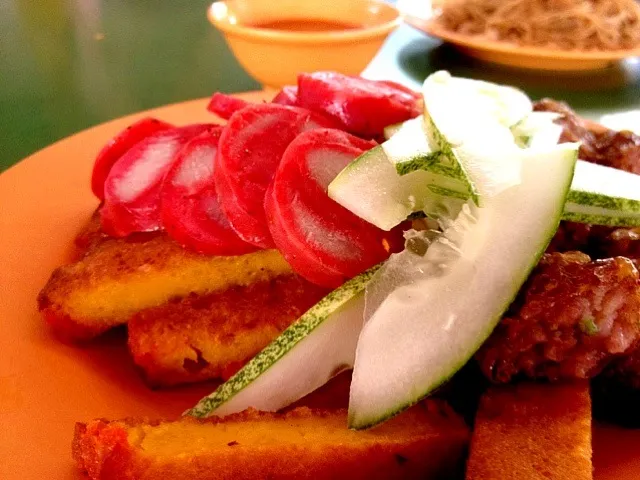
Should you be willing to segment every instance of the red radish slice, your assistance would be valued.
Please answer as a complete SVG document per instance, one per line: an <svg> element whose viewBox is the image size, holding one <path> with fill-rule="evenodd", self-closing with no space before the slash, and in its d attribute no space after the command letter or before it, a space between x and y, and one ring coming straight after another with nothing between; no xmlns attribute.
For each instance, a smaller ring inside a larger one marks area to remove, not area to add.
<svg viewBox="0 0 640 480"><path fill-rule="evenodd" d="M274 246L268 227L264 211L264 196L286 147L301 132L322 127L333 126L332 122L324 117L300 108L271 104L256 104L247 107L233 114L223 131L220 139L214 176L221 206L223 211L240 237L247 242L262 248L270 248Z"/></svg>
<svg viewBox="0 0 640 480"><path fill-rule="evenodd" d="M298 94L298 90L297 86L288 85L283 87L281 91L273 98L272 103L284 105L294 106L298 106L298 100L297 96Z"/></svg>
<svg viewBox="0 0 640 480"><path fill-rule="evenodd" d="M275 176L269 198L265 202L270 228L278 248L296 271L309 280L324 286L333 287L387 258L392 250L402 246L402 231L386 232L361 219L328 197L326 193L327 186L346 165L374 144L353 136L345 132L331 129L319 129L300 134L286 149ZM309 261L308 256L313 256L313 262ZM321 279L322 274L327 280Z"/></svg>
<svg viewBox="0 0 640 480"><path fill-rule="evenodd" d="M312 283L330 288L337 288L347 279L342 275L321 263L307 247L306 242L302 241L291 231L287 229L287 225L281 221L282 216L280 205L287 203L276 198L272 183L265 196L265 209L271 233L276 245L286 245L286 250L281 250L282 254L296 272L301 276Z"/></svg>
<svg viewBox="0 0 640 480"><path fill-rule="evenodd" d="M178 153L175 161L164 178L161 195L161 213L163 226L171 237L186 248L210 255L239 255L255 251L256 247L245 242L239 238L222 212L219 205L213 177L217 148L222 126L204 133L190 140Z"/></svg>
<svg viewBox="0 0 640 480"><path fill-rule="evenodd" d="M420 94L393 82L368 80L358 77L347 76L333 72L317 72L310 74L301 74L298 78L298 102L300 106L316 112L323 113L340 122L344 129L354 134L368 138L374 138L382 135L385 126L402 122L415 117L421 113L419 102Z"/></svg>
<svg viewBox="0 0 640 480"><path fill-rule="evenodd" d="M217 115L224 120L228 120L233 113L244 108L251 103L236 97L218 92L215 92L212 96L207 106L207 110Z"/></svg>
<svg viewBox="0 0 640 480"><path fill-rule="evenodd" d="M135 232L159 230L162 226L160 215L160 190L165 174L174 162L176 154L191 138L219 126L210 124L196 124L162 131L148 137L134 146L114 164L105 182L105 195L104 204L101 210L101 224L106 233L116 237L123 237Z"/></svg>
<svg viewBox="0 0 640 480"><path fill-rule="evenodd" d="M119 133L108 142L99 152L94 163L92 174L91 183L92 193L101 200L104 200L104 183L114 163L131 148L136 144L145 138L157 132L173 128L173 125L153 118L148 117L140 120L132 124Z"/></svg>

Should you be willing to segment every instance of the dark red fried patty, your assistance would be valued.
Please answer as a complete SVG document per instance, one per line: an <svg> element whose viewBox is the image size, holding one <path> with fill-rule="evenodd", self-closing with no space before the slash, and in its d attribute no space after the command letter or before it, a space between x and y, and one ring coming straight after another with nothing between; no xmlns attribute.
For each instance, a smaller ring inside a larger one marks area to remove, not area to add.
<svg viewBox="0 0 640 480"><path fill-rule="evenodd" d="M592 261L588 255L578 252L545 254L503 319L490 338L476 355L484 374L493 381L501 383L522 376L555 380L566 378L589 378L597 374L614 358L632 350L640 337L640 274L631 260L619 257Z"/></svg>

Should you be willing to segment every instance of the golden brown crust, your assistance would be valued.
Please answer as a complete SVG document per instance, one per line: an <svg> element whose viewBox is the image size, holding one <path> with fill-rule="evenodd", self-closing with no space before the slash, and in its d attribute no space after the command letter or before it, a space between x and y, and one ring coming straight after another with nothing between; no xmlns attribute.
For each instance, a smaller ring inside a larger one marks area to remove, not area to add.
<svg viewBox="0 0 640 480"><path fill-rule="evenodd" d="M277 479L328 479L345 478L354 479L449 478L460 465L468 440L468 429L451 411L438 402L430 401L424 405L418 406L375 429L363 432L354 432L346 428L346 410L312 410L302 407L284 414L257 412L251 410L222 419L199 420L186 418L173 422L113 421L96 420L87 424L77 424L73 445L73 454L79 468L92 479L111 479L164 480L168 478L192 478L200 480L232 479L236 480L264 478Z"/></svg>
<svg viewBox="0 0 640 480"><path fill-rule="evenodd" d="M569 384L524 384L492 388L483 396L476 418L466 476L467 480L592 480L591 445L591 406L588 383L583 381Z"/></svg>
<svg viewBox="0 0 640 480"><path fill-rule="evenodd" d="M326 289L313 285L296 275L284 275L266 282L261 282L245 287L233 287L222 292L203 296L193 296L142 312L132 318L128 324L129 348L135 362L141 368L148 383L153 386L167 386L216 378L227 379L278 335L303 313L328 293Z"/></svg>
<svg viewBox="0 0 640 480"><path fill-rule="evenodd" d="M38 307L47 321L60 336L70 340L86 340L115 326L126 323L136 312L164 304L172 299L184 297L192 293L205 294L221 291L234 286L247 286L257 282L268 281L278 276L292 273L291 268L277 250L265 250L239 256L219 257L206 256L185 250L163 233L135 234L123 239L104 237L97 228L94 217L79 238L78 243L87 251L77 262L56 269L38 297Z"/></svg>

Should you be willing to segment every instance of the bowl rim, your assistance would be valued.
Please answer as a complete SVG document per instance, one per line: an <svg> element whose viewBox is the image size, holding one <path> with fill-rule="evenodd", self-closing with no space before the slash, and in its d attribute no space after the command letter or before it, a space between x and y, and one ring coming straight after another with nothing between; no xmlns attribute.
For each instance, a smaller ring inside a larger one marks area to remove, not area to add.
<svg viewBox="0 0 640 480"><path fill-rule="evenodd" d="M379 38L388 34L403 22L401 12L395 6L380 0L361 0L364 5L376 5L395 13L394 18L388 21L368 26L363 26L356 29L316 32L281 31L231 23L227 21L227 17L219 18L214 12L215 4L233 5L236 0L224 0L214 2L207 8L207 16L210 23L224 33L250 39L282 43L298 44L331 43L345 43L364 39Z"/></svg>

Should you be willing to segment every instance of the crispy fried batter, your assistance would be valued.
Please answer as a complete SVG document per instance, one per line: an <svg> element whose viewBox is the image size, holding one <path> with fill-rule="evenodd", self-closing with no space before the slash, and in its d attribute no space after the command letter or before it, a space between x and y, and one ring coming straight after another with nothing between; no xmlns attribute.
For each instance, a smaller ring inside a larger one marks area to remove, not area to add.
<svg viewBox="0 0 640 480"><path fill-rule="evenodd" d="M607 362L635 347L640 336L640 276L632 261L622 257L593 261L585 254L575 252L564 254L546 254L532 274L508 313L476 356L486 376L496 382L509 382L514 376L542 377L554 380L565 378L589 378L600 372Z"/></svg>
<svg viewBox="0 0 640 480"><path fill-rule="evenodd" d="M564 103L548 99L544 99L534 104L535 111L545 111L558 113L563 115L557 122L563 126L561 141L581 142L579 157L586 161L623 170L631 173L640 174L640 137L630 132L617 132L581 118ZM572 222L561 222L560 228L551 243L549 251L565 252L575 250L583 251L593 258L606 258L615 256L640 257L640 229L632 229L580 224Z"/></svg>
<svg viewBox="0 0 640 480"><path fill-rule="evenodd" d="M145 309L158 306L176 298L181 298L193 293L206 294L237 286L248 286L254 283L268 281L279 276L292 274L292 269L277 250L264 250L240 256L218 257L207 256L187 251L162 233L134 235L124 239L105 238L89 224L79 242L87 251L83 258L76 262L56 269L38 297L38 305L45 318L59 335L71 340L89 339L113 327L127 322L133 314Z"/></svg>
<svg viewBox="0 0 640 480"><path fill-rule="evenodd" d="M522 384L505 387L493 387L483 396L476 418L467 468L466 480L589 480L593 479L591 457L591 407L588 382L578 382L570 384Z"/></svg>
<svg viewBox="0 0 640 480"><path fill-rule="evenodd" d="M463 422L442 403L429 400L373 430L358 432L346 429L346 411L314 410L302 407L283 414L266 413L250 410L222 419L198 420L187 418L172 422L116 421L95 420L87 424L77 424L73 446L73 455L80 469L92 479L134 479L139 480L192 479L204 480L223 479L327 479L450 478L461 462L470 435Z"/></svg>
<svg viewBox="0 0 640 480"><path fill-rule="evenodd" d="M640 136L628 131L621 132L608 129L578 117L566 104L548 99L544 99L535 103L534 110L539 111L557 112L563 116L558 121L564 128L561 141L566 142L581 142L579 157L583 160L623 170L633 173L640 174Z"/></svg>
<svg viewBox="0 0 640 480"><path fill-rule="evenodd" d="M148 383L154 386L165 386L214 378L227 379L278 335L304 312L328 293L327 289L313 285L296 275L283 275L272 280L256 283L246 287L233 287L222 292L208 295L192 295L184 299L144 311L133 317L128 324L129 348L135 362L142 369Z"/></svg>

